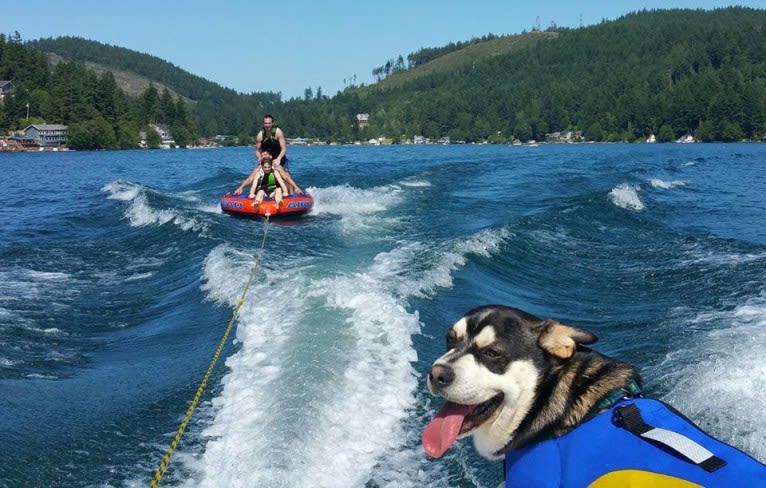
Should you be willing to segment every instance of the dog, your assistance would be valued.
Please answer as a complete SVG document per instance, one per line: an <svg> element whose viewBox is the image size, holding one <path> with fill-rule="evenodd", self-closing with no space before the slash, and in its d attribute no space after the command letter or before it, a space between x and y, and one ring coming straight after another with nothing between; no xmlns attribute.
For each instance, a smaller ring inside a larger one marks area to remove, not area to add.
<svg viewBox="0 0 766 488"><path fill-rule="evenodd" d="M469 311L447 331L446 353L436 360L428 373L428 388L433 395L443 397L447 402L423 431L422 446L429 456L440 457L460 438L472 436L476 450L487 459L505 458L506 486L700 486L766 486L766 467L755 459L709 436L675 410L661 402L642 397L640 375L632 365L603 355L586 347L598 341L593 333L549 319L543 320L525 311L502 305L485 305Z"/></svg>

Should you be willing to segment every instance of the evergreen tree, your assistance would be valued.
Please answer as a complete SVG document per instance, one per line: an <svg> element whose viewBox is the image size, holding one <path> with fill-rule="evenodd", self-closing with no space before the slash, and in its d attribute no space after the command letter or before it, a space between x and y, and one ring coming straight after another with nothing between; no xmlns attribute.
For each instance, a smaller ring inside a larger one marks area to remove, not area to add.
<svg viewBox="0 0 766 488"><path fill-rule="evenodd" d="M152 127L148 127L145 129L146 133L146 144L148 148L152 149L156 149L160 148L162 142L162 138L158 132Z"/></svg>

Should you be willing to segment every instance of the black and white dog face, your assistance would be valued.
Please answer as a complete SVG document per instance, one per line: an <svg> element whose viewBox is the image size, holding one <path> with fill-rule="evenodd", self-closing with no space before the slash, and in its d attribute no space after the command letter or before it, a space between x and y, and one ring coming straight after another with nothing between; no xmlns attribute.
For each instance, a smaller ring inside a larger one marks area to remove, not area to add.
<svg viewBox="0 0 766 488"><path fill-rule="evenodd" d="M447 334L447 352L434 362L429 374L428 385L432 394L444 397L447 401L423 433L423 446L428 455L439 457L459 438L472 435L479 454L491 459L502 456L517 435L523 422L525 431L538 428L550 417L549 407L541 408L536 396L539 386L558 361L570 358L579 344L589 344L597 340L592 334L549 320L544 321L523 311L505 306L491 305L473 309L450 328ZM539 416L545 417L538 422L534 420Z"/></svg>

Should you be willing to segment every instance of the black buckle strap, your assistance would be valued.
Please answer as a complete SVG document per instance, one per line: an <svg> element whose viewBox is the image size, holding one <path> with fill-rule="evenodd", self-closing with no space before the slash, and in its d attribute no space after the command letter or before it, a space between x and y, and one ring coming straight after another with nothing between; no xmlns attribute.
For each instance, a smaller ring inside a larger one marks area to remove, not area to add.
<svg viewBox="0 0 766 488"><path fill-rule="evenodd" d="M615 409L614 415L618 425L622 425L628 431L642 438L652 442L659 443L708 472L713 472L726 465L726 462L693 440L679 433L664 429L655 427L645 422L638 407L634 403Z"/></svg>

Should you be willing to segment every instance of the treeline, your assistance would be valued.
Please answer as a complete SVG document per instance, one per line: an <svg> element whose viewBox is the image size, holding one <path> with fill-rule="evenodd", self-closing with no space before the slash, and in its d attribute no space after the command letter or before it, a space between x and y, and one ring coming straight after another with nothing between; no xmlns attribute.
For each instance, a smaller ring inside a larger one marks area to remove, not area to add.
<svg viewBox="0 0 766 488"><path fill-rule="evenodd" d="M407 58L408 63L407 66L408 69L413 69L433 60L439 57L464 48L471 45L496 39L500 36L491 33L484 36L467 41L451 42L445 46L432 48L423 48L408 55Z"/></svg>
<svg viewBox="0 0 766 488"><path fill-rule="evenodd" d="M435 138L449 135L452 140L476 141L542 140L549 131L581 130L587 139L599 141L631 141L653 135L665 142L690 133L702 141L731 141L763 138L766 134L766 11L746 8L729 8L711 11L695 10L642 11L592 27L562 31L556 39L542 41L533 47L465 66L457 71L436 73L418 78L401 87L383 90L347 91L331 99L298 104L286 104L282 118L291 132L328 138L342 137L336 114L369 113L369 126L359 131L359 137L386 135L392 137L419 135ZM314 121L324 120L327 124L319 127L305 118L310 112Z"/></svg>
<svg viewBox="0 0 766 488"><path fill-rule="evenodd" d="M196 140L197 128L189 113L186 102L179 97L172 97L166 88L161 94L152 85L138 98L128 97L118 86L111 71L98 75L81 63L63 62L50 66L45 55L37 49L26 46L17 32L10 36L0 34L0 79L13 81L15 88L14 96L6 97L0 108L0 129L3 133L21 129L32 123L64 124L68 126L68 146L77 149L126 149L139 147L141 131L156 137L156 131L149 124L164 124L169 126L177 143L183 146Z"/></svg>
<svg viewBox="0 0 766 488"><path fill-rule="evenodd" d="M399 55L397 59L389 59L384 65L377 67L372 70L372 74L378 82L393 74L411 69L416 68L428 62L450 53L464 48L468 46L498 38L499 36L493 34L489 34L478 38L474 38L468 41L451 42L445 46L433 48L423 48L407 56L407 63L405 64L403 55Z"/></svg>
<svg viewBox="0 0 766 488"><path fill-rule="evenodd" d="M58 54L64 57L69 61L96 63L106 67L128 71L141 75L163 85L172 87L176 91L193 100L199 100L216 91L224 92L233 97L239 95L233 90L224 88L215 83L190 74L174 65L157 57L116 46L86 40L78 37L64 36L56 38L40 39L28 42L27 45L43 51Z"/></svg>
<svg viewBox="0 0 766 488"><path fill-rule="evenodd" d="M542 140L547 132L580 130L587 139L599 141L642 140L650 134L665 142L689 134L705 141L733 141L766 137L766 10L734 7L714 10L656 10L636 12L592 27L565 30L534 43L519 43L515 50L434 70L428 60L485 42L498 42L493 35L471 41L417 51L404 59L391 60L391 70L420 70L423 75L393 87L350 87L331 97L307 89L305 97L283 101L279 92L241 94L190 74L156 58L82 39L50 40L23 45L19 37L0 38L0 78L13 80L18 94L0 108L0 130L19 128L29 102L31 115L51 123L84 124L83 140L95 140L93 147L132 147L137 133L151 121L168 123L176 140L220 134L236 136L240 143L252 143L264 113L272 113L290 138L297 136L344 142L383 136L397 140L419 135L431 138L448 136L454 141L481 141ZM50 67L37 47L56 52L67 60L76 57L68 52L79 45L77 59L124 70L127 66L173 89L182 99L150 89L137 98L129 97L117 88L111 75L97 76L78 63L69 62ZM369 113L369 124L361 127L355 115Z"/></svg>
<svg viewBox="0 0 766 488"><path fill-rule="evenodd" d="M44 51L57 54L70 61L96 63L107 68L129 71L171 88L190 102L190 110L200 135L226 134L239 136L246 143L251 140L253 127L260 118L257 114L281 101L280 93L262 93L242 94L213 82L187 72L160 58L119 47L75 37L58 37L31 41L27 45Z"/></svg>

